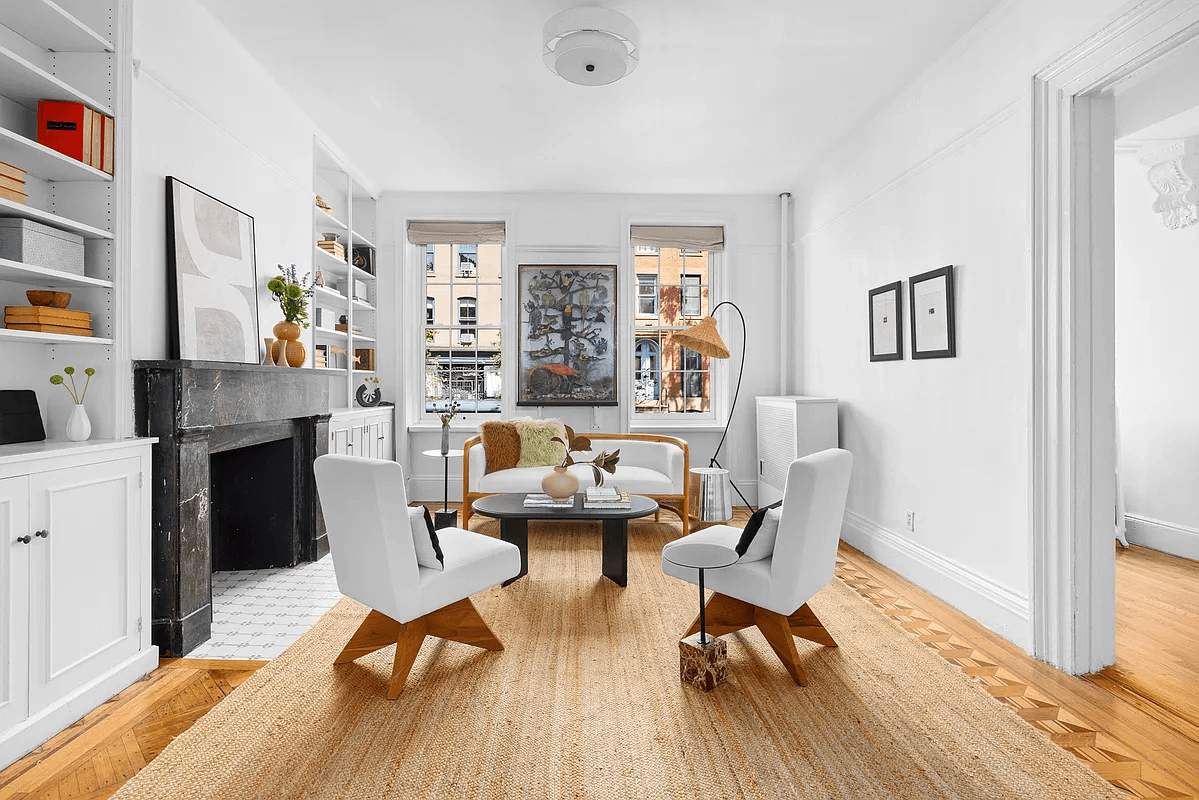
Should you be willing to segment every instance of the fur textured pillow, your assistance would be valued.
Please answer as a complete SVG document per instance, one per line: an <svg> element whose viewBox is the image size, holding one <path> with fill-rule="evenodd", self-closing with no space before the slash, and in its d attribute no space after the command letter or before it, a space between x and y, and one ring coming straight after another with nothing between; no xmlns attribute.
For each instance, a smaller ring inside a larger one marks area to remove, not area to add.
<svg viewBox="0 0 1199 800"><path fill-rule="evenodd" d="M511 422L489 421L480 425L480 434L486 457L486 472L491 473L516 467L521 458L521 437L515 425Z"/></svg>
<svg viewBox="0 0 1199 800"><path fill-rule="evenodd" d="M565 441L566 437L564 425L560 420L548 420L524 418L511 420L511 424L515 426L520 438L520 457L516 467L545 466L556 466L562 463L566 453L565 445L550 440L555 436Z"/></svg>

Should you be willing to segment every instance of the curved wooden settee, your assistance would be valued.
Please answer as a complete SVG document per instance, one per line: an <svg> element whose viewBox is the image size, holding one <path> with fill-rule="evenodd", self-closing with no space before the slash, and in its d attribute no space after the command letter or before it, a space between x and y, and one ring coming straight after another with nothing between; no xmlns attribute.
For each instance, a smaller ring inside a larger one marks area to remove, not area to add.
<svg viewBox="0 0 1199 800"><path fill-rule="evenodd" d="M617 434L589 433L587 437L597 444L597 450L611 451L621 448L621 458L613 475L608 478L624 491L649 497L678 516L682 523L684 536L690 534L689 503L688 497L689 451L687 441L678 438L654 434ZM540 477L553 468L522 468L518 485L507 485L500 491L487 491L479 485L485 471L486 462L481 437L477 435L467 440L464 445L463 468L462 527L466 528L472 515L472 504L475 499L505 492L541 492ZM646 468L645 464L639 463L637 443L657 443L677 447L681 452L681 471L676 468L669 470L668 476L672 484L671 492L662 492L656 480L655 490L644 491L629 469L622 478L621 467ZM580 464L575 470L580 476L580 488L592 485L591 471ZM587 458L587 454L581 454L576 457L581 461ZM476 464L472 481L472 459ZM622 442L631 443L629 447L622 446Z"/></svg>

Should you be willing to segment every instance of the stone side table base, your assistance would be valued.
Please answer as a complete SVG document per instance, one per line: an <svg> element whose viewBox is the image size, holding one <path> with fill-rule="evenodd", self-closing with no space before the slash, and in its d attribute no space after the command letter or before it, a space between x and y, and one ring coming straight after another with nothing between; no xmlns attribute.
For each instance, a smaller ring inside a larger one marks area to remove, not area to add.
<svg viewBox="0 0 1199 800"><path fill-rule="evenodd" d="M680 640L680 679L685 683L691 684L704 691L710 691L725 681L727 676L727 643L719 638L708 635L705 644L701 646L698 633Z"/></svg>

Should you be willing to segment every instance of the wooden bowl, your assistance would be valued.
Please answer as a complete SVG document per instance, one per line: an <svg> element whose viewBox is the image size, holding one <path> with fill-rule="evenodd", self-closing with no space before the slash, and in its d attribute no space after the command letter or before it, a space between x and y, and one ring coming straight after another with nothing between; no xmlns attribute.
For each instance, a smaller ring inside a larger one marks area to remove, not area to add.
<svg viewBox="0 0 1199 800"><path fill-rule="evenodd" d="M70 292L64 292L45 290L27 290L26 295L31 305L63 309L67 308L72 296Z"/></svg>

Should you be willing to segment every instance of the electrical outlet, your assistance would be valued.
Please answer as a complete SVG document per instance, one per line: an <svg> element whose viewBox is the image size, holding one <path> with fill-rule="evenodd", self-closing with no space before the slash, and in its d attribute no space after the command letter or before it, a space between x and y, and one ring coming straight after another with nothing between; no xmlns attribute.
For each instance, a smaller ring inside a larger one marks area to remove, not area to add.
<svg viewBox="0 0 1199 800"><path fill-rule="evenodd" d="M915 512L911 510L906 510L906 527L909 532L914 532L915 526Z"/></svg>

